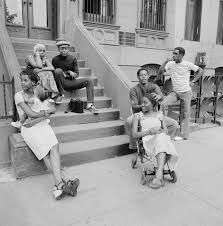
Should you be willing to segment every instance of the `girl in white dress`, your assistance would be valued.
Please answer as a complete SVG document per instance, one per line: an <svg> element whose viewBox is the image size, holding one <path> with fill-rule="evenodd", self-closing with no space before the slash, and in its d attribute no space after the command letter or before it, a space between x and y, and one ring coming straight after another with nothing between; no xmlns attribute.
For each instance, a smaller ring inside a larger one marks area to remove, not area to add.
<svg viewBox="0 0 223 226"><path fill-rule="evenodd" d="M60 199L67 190L68 182L73 182L70 184L75 194L79 183L79 178L71 181L61 172L61 168L59 150L58 141L53 130L49 124L47 120L49 116L55 112L55 108L48 108L48 110L43 110L44 108L43 104L37 97L34 92L34 89L38 81L38 75L31 70L26 69L20 73L22 91L15 93L15 102L20 119L21 123L25 122L21 127L21 134L23 138L32 151L36 156L39 160L43 160L45 164L49 170L54 175L55 185L53 191L54 198L57 200ZM27 105L27 99L34 100L32 106Z"/></svg>
<svg viewBox="0 0 223 226"><path fill-rule="evenodd" d="M157 164L157 169L155 175L155 177L149 185L152 188L159 188L164 185L163 180L163 174L164 166L167 162L171 171L175 169L178 158L178 155L175 148L169 135L162 115L159 113L153 111L153 106L150 100L144 96L143 101L144 106L142 108L142 112L135 114L132 127L132 132L133 138L137 139L138 138L142 138L144 148L146 152L150 155L155 156ZM138 131L139 124L141 127L141 131Z"/></svg>

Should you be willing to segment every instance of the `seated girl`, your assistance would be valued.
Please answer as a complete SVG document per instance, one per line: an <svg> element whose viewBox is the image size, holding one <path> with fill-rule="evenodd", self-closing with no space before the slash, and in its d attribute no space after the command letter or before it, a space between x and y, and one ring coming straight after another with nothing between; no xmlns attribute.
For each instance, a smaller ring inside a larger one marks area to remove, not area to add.
<svg viewBox="0 0 223 226"><path fill-rule="evenodd" d="M153 110L153 106L150 100L146 96L142 98L144 106L142 108L142 112L134 114L134 117L132 127L132 134L133 138L137 139L138 138L142 138L144 148L146 152L150 155L155 156L157 164L157 168L155 173L155 177L149 185L149 187L154 188L159 188L164 185L163 179L163 175L164 165L168 163L170 170L174 170L178 159L178 155L173 144L169 135L168 134L166 126L164 121L163 116ZM141 126L141 131L137 130L139 125Z"/></svg>
<svg viewBox="0 0 223 226"><path fill-rule="evenodd" d="M58 91L56 83L54 79L53 73L54 69L53 65L50 62L46 57L45 55L46 51L46 47L42 44L36 44L34 47L34 53L33 55L29 55L26 60L27 69L30 69L37 73L40 79L40 85L44 90L50 94L49 97L54 99L57 98L58 94Z"/></svg>
<svg viewBox="0 0 223 226"><path fill-rule="evenodd" d="M39 95L31 98L24 95L24 101L33 111L37 113L37 112L46 111L50 109L54 109L54 114L56 110L53 104L48 100L50 99L45 99L45 93L43 92L39 92L35 95ZM12 126L16 128L21 128L22 125L25 126L31 123L31 118L28 118L26 114L25 113L21 115L20 116L20 121L12 122L11 123ZM35 120L32 119L32 124L35 123ZM48 124L50 121L48 118L47 120Z"/></svg>
<svg viewBox="0 0 223 226"><path fill-rule="evenodd" d="M40 110L43 109L40 101L37 97L34 92L34 88L38 81L38 76L31 70L26 69L20 73L22 91L15 93L15 102L17 109L21 122L24 122L21 127L21 134L24 140L27 144L31 150L39 160L43 160L45 164L48 169L54 176L55 184L53 191L53 195L56 200L61 199L64 193L68 193L72 195L76 194L79 183L79 179L71 180L69 178L65 173L61 171L59 148L58 141L52 128L47 121L48 117L56 111L49 107L48 110ZM27 104L27 100L31 103L32 107Z"/></svg>

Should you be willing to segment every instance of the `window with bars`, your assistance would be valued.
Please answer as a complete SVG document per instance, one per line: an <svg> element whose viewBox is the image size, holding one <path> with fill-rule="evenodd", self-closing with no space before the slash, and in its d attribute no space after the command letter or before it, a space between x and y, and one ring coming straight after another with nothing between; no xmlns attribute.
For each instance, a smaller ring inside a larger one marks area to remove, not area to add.
<svg viewBox="0 0 223 226"><path fill-rule="evenodd" d="M217 35L216 42L218 44L223 45L223 0L220 0L219 4L219 8L218 23Z"/></svg>
<svg viewBox="0 0 223 226"><path fill-rule="evenodd" d="M114 24L115 22L115 9L116 5L115 4L115 0L84 0L83 13L83 19L86 21L99 23L110 24Z"/></svg>
<svg viewBox="0 0 223 226"><path fill-rule="evenodd" d="M186 12L185 27L185 40L195 41L199 41L200 39L201 22L202 6L202 0L187 0Z"/></svg>
<svg viewBox="0 0 223 226"><path fill-rule="evenodd" d="M140 28L156 30L163 31L165 31L165 27L166 9L166 0L141 0L141 4L140 21Z"/></svg>

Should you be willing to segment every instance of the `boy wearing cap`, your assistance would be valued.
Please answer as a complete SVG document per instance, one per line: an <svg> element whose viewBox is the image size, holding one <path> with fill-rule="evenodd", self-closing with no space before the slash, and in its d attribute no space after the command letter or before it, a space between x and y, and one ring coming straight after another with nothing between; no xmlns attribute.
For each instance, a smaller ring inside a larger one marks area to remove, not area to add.
<svg viewBox="0 0 223 226"><path fill-rule="evenodd" d="M94 100L94 87L93 80L90 78L78 78L79 74L78 66L77 64L77 60L73 55L69 54L69 52L70 42L68 42L64 40L60 40L56 42L57 47L60 54L54 57L52 61L52 65L53 65L55 69L54 73L55 81L56 81L59 93L59 96L56 101L57 104L62 103L62 99L64 95L65 90L73 90L80 89L84 87L86 87L87 95L87 105L86 109L94 113L97 113L97 109L93 106Z"/></svg>

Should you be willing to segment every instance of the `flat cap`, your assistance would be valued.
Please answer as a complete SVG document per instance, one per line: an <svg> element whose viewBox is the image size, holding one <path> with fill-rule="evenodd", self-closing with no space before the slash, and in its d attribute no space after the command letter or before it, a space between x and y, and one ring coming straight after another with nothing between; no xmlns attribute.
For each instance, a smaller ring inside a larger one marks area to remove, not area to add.
<svg viewBox="0 0 223 226"><path fill-rule="evenodd" d="M58 47L62 45L66 45L70 46L71 45L70 42L69 42L65 40L60 40L56 41L56 46L58 46Z"/></svg>

